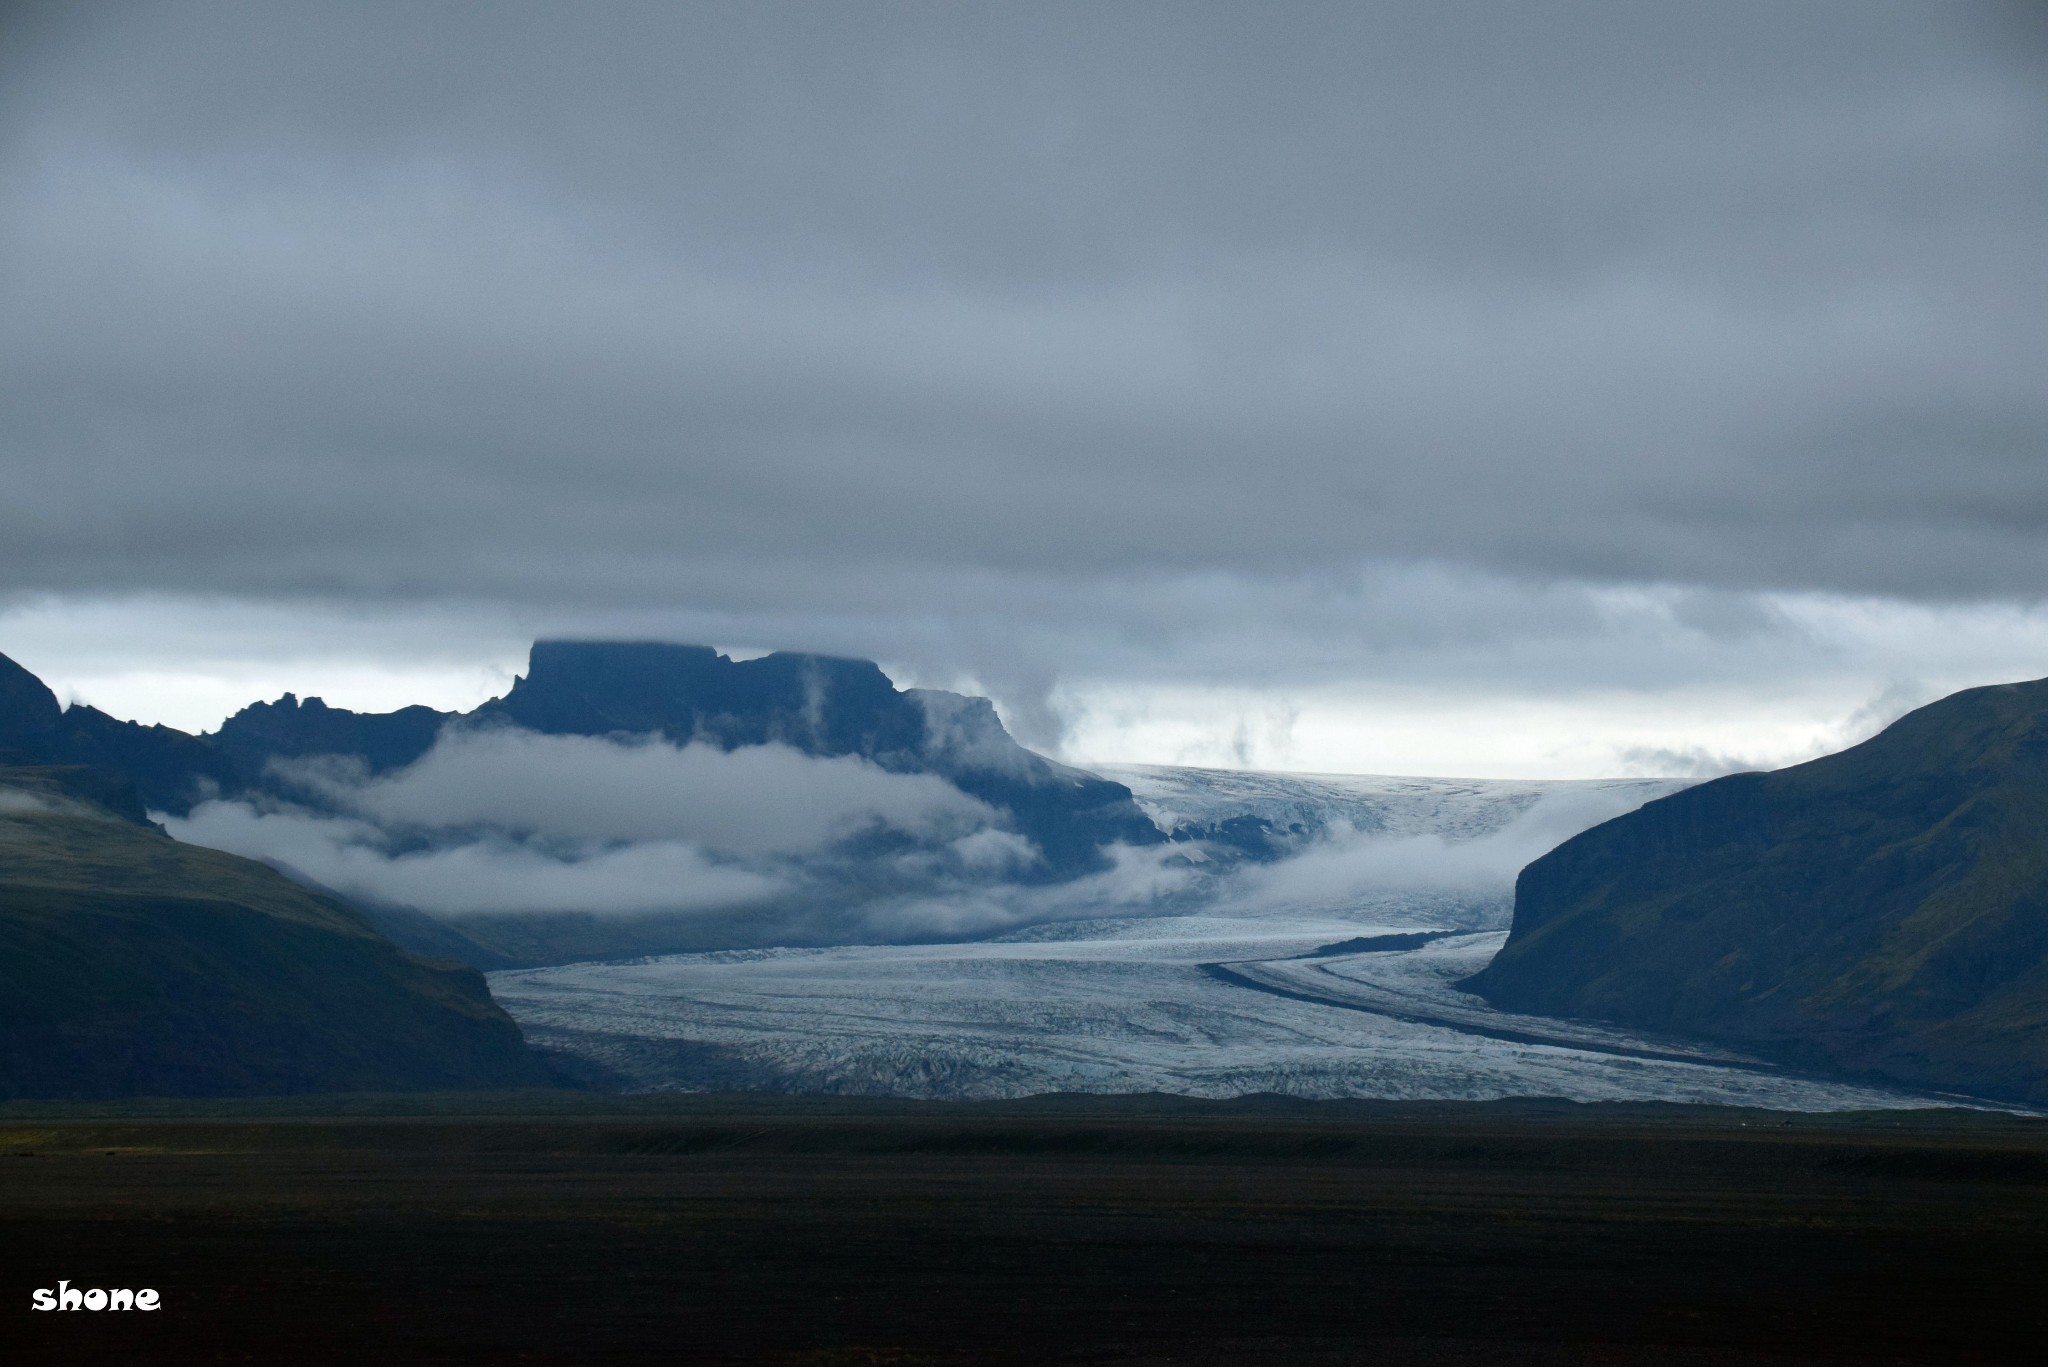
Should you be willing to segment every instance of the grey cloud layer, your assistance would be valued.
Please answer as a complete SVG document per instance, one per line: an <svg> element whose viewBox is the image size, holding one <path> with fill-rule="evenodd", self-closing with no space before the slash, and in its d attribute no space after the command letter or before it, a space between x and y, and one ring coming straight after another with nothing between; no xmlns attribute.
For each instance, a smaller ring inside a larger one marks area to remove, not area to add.
<svg viewBox="0 0 2048 1367"><path fill-rule="evenodd" d="M681 609L793 634L761 643L880 651L928 629L988 672L1117 663L1176 674L1213 639L1231 660L1313 658L1349 610L1360 573L1681 586L1702 601L1749 589L2038 598L2048 466L2048 66L2026 6L1831 4L265 6L30 11L0 73L0 368L0 583L13 590L319 595L366 602L457 595L561 615ZM1599 598L1544 602L1602 639Z"/></svg>

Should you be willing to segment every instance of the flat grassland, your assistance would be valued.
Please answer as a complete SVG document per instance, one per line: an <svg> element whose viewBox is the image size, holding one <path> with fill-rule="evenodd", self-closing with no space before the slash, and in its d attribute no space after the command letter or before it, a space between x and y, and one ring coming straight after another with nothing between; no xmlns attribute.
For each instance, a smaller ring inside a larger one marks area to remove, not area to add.
<svg viewBox="0 0 2048 1367"><path fill-rule="evenodd" d="M926 1103L733 1096L629 1098L543 1093L496 1097L0 1107L0 1360L27 1363L782 1363L821 1367L972 1363L1934 1363L2036 1361L2048 1319L2048 1121L1956 1112L1840 1116L1554 1103L1330 1103L1059 1097L1000 1103ZM79 1286L157 1287L165 1307L154 1314L34 1313L29 1291L64 1278Z"/></svg>

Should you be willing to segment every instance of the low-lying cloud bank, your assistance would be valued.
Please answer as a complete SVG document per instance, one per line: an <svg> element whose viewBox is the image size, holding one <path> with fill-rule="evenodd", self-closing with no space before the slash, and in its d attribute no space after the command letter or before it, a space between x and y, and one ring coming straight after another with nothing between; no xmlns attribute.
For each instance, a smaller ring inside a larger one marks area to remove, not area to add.
<svg viewBox="0 0 2048 1367"><path fill-rule="evenodd" d="M1196 843L1110 849L1104 870L1062 883L1021 877L1040 865L1039 851L995 810L934 775L893 773L857 757L816 758L778 744L722 749L642 739L547 736L507 727L451 729L413 766L377 777L336 756L274 762L281 793L212 800L165 824L177 838L265 860L370 906L399 907L453 919L552 916L683 918L706 943L893 941L972 937L1057 920L1209 909L1239 913L1343 912L1407 901L1473 925L1504 917L1519 868L1578 831L1630 809L1648 795L1642 786L1562 788L1534 800L1503 790L1498 816L1477 836L1364 832L1340 815L1300 836L1295 852L1272 863L1238 863Z"/></svg>
<svg viewBox="0 0 2048 1367"><path fill-rule="evenodd" d="M745 858L816 853L867 831L888 830L922 840L953 840L998 822L997 812L934 775L891 773L858 756L814 757L780 743L725 750L701 742L678 747L655 738L621 739L541 734L513 728L445 731L427 755L401 771L367 781L360 766L320 759L273 764L273 771L288 782L386 828L440 830L485 827L526 835L599 842L682 840L723 855Z"/></svg>
<svg viewBox="0 0 2048 1367"><path fill-rule="evenodd" d="M1506 918L1519 870L1577 833L1637 808L1647 795L1641 787L1562 788L1540 797L1498 828L1469 839L1431 833L1407 835L1360 831L1340 819L1288 860L1239 869L1225 879L1220 894L1236 905L1276 911L1339 908L1369 899L1406 896L1424 898L1446 908L1456 908L1475 923Z"/></svg>
<svg viewBox="0 0 2048 1367"><path fill-rule="evenodd" d="M442 915L548 912L629 914L697 912L763 906L842 881L849 864L911 882L998 876L1037 859L1030 842L1000 827L1000 814L935 776L892 773L858 757L817 758L778 744L725 751L705 744L543 735L511 728L446 731L428 754L401 771L371 779L359 763L332 756L273 763L272 774L303 800L250 796L201 803L185 818L163 818L178 838L269 861L354 898Z"/></svg>
<svg viewBox="0 0 2048 1367"><path fill-rule="evenodd" d="M458 915L576 910L603 913L691 911L764 902L783 890L775 879L745 869L720 866L686 841L658 840L618 846L525 840L499 833L478 834L452 845L405 849L391 832L360 819L329 817L294 807L262 810L248 801L215 801L196 808L189 818L164 817L167 828L180 839L275 863L322 886L372 903L406 906L433 914Z"/></svg>

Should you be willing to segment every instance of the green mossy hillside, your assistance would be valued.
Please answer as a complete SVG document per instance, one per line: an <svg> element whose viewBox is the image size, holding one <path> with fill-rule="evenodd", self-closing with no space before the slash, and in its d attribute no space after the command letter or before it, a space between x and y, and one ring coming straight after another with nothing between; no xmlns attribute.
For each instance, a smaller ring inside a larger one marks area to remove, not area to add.
<svg viewBox="0 0 2048 1367"><path fill-rule="evenodd" d="M546 1085L550 1077L471 968L417 959L400 951L343 904L298 886L262 864L172 840L127 812L122 786L86 769L0 768L0 1097L90 1098L147 1095L243 1095Z"/></svg>
<svg viewBox="0 0 2048 1367"><path fill-rule="evenodd" d="M1497 1004L1515 1010L1599 1018L1736 1042L1786 1060L1935 1087L2048 1102L2048 680L1968 690L1918 710L1858 747L1783 771L1734 775L1675 794L1575 837L1525 869L1518 880L1513 931L1499 957L1467 986Z"/></svg>

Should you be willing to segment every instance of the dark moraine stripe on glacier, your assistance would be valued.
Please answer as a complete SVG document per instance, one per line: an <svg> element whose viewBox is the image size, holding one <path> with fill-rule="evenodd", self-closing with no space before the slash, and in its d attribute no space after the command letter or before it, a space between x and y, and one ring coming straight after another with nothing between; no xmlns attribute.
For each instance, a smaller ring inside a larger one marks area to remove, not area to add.
<svg viewBox="0 0 2048 1367"><path fill-rule="evenodd" d="M1578 1038L1476 1024L1432 1013L1369 1006L1335 997L1265 983L1238 972L1230 964L1218 962L1197 965L1205 975L1226 984L1292 1000L1373 1015L1412 1024L1432 1026L1505 1042L1569 1049L1580 1052L1739 1070L1790 1078L1808 1076L1775 1066L1716 1055L1691 1054L1598 1043Z"/></svg>
<svg viewBox="0 0 2048 1367"><path fill-rule="evenodd" d="M1467 932L1451 930L1399 933L1359 937L1324 945L1296 958L1309 959L1371 953L1402 952L1419 948L1434 941Z"/></svg>

